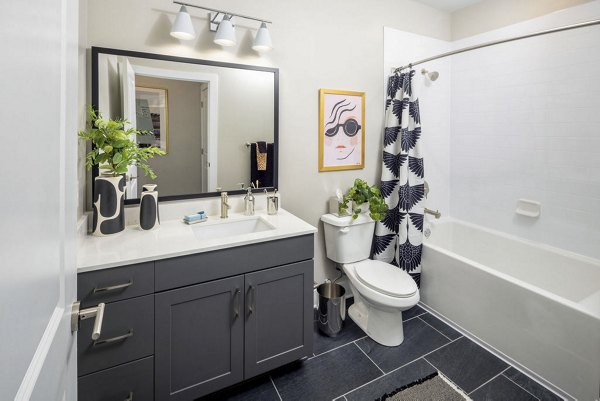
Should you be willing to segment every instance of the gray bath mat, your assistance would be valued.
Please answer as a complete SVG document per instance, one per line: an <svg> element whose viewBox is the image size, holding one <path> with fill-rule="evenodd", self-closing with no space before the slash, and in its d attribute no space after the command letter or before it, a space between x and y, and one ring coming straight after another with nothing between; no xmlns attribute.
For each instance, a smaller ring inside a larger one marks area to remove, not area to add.
<svg viewBox="0 0 600 401"><path fill-rule="evenodd" d="M380 401L461 401L470 400L470 398L464 394L450 382L437 373L435 373L405 386L399 388L394 391L379 398Z"/></svg>

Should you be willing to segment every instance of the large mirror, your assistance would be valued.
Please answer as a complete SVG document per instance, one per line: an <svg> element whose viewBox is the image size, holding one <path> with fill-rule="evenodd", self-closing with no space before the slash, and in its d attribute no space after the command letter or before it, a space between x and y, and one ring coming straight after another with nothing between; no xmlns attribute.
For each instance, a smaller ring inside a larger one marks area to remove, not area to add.
<svg viewBox="0 0 600 401"><path fill-rule="evenodd" d="M152 135L136 136L139 146L156 146L166 151L166 155L152 159L149 163L158 176L154 181L140 170L132 166L127 173L126 204L138 203L143 184L158 184L159 200L185 199L218 195L222 191L241 194L243 188L253 184L259 189L277 187L278 93L278 69L218 62L104 48L92 47L92 102L104 117L125 119L138 129L151 131Z"/></svg>

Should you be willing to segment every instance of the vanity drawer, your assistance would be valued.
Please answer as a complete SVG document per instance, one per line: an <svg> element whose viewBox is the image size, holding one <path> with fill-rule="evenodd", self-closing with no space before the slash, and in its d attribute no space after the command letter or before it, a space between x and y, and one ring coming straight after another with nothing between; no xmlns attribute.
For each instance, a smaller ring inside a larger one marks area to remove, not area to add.
<svg viewBox="0 0 600 401"><path fill-rule="evenodd" d="M154 354L154 295L149 295L132 299L106 304L100 338L95 341L91 339L91 335L95 319L84 320L80 322L80 329L78 333L78 375L80 376Z"/></svg>
<svg viewBox="0 0 600 401"><path fill-rule="evenodd" d="M156 291L162 291L184 286L200 283L246 273L258 270L311 259L314 257L314 234L301 236L230 248L180 257L155 261L155 283Z"/></svg>
<svg viewBox="0 0 600 401"><path fill-rule="evenodd" d="M149 262L127 266L100 270L78 274L78 299L80 300L82 308L94 306L101 302L107 303L153 293L154 291L154 262Z"/></svg>
<svg viewBox="0 0 600 401"><path fill-rule="evenodd" d="M154 373L154 366L153 357L148 357L143 359L128 363L115 367L81 377L78 380L78 401L121 401L130 400L135 401L139 400L150 401L154 400L154 385L153 381Z"/></svg>

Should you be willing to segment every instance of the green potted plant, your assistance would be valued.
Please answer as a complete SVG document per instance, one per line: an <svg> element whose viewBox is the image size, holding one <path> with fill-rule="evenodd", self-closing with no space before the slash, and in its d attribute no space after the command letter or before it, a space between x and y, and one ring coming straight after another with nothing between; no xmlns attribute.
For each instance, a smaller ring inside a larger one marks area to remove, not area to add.
<svg viewBox="0 0 600 401"><path fill-rule="evenodd" d="M132 139L132 135L148 135L153 133L125 127L129 123L125 120L104 119L93 107L89 107L88 112L89 120L87 130L79 132L79 137L92 143L92 150L86 154L86 165L89 169L93 166L98 166L101 174L95 179L93 205L93 234L102 236L116 233L121 231L125 228L123 211L125 188L125 174L130 166L136 166L142 169L144 173L154 179L156 175L147 161L155 156L165 155L165 152L156 147L139 147L137 142Z"/></svg>
<svg viewBox="0 0 600 401"><path fill-rule="evenodd" d="M340 215L347 214L350 201L352 204L352 218L356 219L363 210L361 206L368 202L369 215L373 220L380 221L385 218L385 216L388 210L388 206L384 200L379 189L375 186L369 186L367 182L358 178L354 180L354 185L347 191L339 205L339 211Z"/></svg>

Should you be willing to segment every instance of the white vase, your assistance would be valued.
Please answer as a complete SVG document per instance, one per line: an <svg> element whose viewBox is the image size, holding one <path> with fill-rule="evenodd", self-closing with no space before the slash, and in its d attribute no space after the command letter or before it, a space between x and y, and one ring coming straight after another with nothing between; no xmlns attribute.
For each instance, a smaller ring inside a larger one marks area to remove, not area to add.
<svg viewBox="0 0 600 401"><path fill-rule="evenodd" d="M140 228L144 230L151 230L159 227L160 224L158 206L158 192L154 189L158 186L154 184L143 185L140 201L140 211L139 220Z"/></svg>
<svg viewBox="0 0 600 401"><path fill-rule="evenodd" d="M93 205L93 227L92 234L98 236L105 236L118 233L124 230L125 226L124 204L125 186L125 175L120 175L116 176L103 174L95 177Z"/></svg>

